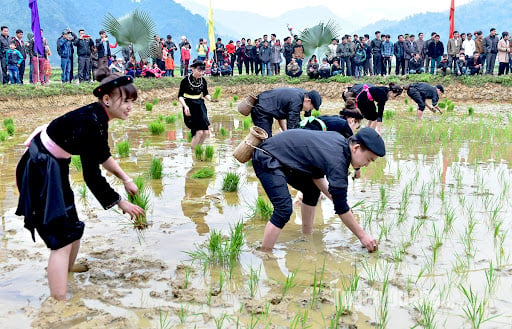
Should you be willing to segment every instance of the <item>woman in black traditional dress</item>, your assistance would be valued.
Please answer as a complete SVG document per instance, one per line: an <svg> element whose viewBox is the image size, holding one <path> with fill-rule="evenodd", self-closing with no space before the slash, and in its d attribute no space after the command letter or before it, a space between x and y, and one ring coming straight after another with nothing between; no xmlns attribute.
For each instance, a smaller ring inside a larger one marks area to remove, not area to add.
<svg viewBox="0 0 512 329"><path fill-rule="evenodd" d="M133 218L144 213L143 209L123 199L109 184L101 173L100 164L123 182L126 192L130 194L138 193L137 187L111 156L108 141L108 122L112 119L126 120L137 97L137 91L133 85L133 77L110 74L108 67L97 70L97 78L102 83L93 91L98 101L58 117L49 124L38 128L26 142L27 149L17 166L16 175L20 196L16 214L25 216L25 227L30 231L35 242L35 229L51 251L47 270L51 296L60 300L66 300L67 273L72 270L77 255L84 229L84 223L79 220L69 179L69 167L71 154L80 155L84 179L88 187L106 210L116 205Z"/></svg>
<svg viewBox="0 0 512 329"><path fill-rule="evenodd" d="M183 107L184 121L185 125L190 128L193 137L191 143L192 149L197 145L203 144L209 134L209 130L210 122L207 115L207 111L203 97L212 102L212 99L208 92L207 83L203 76L205 66L203 61L195 61L191 66L193 72L182 80L177 98Z"/></svg>

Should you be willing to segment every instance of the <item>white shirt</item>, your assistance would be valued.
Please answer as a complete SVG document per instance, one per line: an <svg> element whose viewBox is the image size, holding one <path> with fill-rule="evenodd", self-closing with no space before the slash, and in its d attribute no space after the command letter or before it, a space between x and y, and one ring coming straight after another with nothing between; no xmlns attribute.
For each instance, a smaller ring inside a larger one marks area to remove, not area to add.
<svg viewBox="0 0 512 329"><path fill-rule="evenodd" d="M467 39L463 42L462 47L464 48L464 52L467 56L471 57L476 50L475 40L467 40Z"/></svg>

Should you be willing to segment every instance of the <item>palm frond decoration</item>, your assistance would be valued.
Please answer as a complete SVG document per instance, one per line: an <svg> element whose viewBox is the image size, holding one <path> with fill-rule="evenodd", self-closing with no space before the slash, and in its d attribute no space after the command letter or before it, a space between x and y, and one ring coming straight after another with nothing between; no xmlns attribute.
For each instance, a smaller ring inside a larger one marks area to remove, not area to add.
<svg viewBox="0 0 512 329"><path fill-rule="evenodd" d="M316 55L319 60L323 57L328 48L328 45L331 44L333 38L338 38L340 35L338 31L340 29L334 20L330 20L326 22L327 23L322 22L312 27L304 29L300 34L300 38L305 51L305 55L309 57L314 54Z"/></svg>
<svg viewBox="0 0 512 329"><path fill-rule="evenodd" d="M138 9L133 12L117 20L112 14L108 13L104 18L103 26L106 32L115 37L119 46L126 47L132 45L134 53L145 58L152 57L156 50L154 42L154 36L156 33L156 25L155 23L149 14L141 10Z"/></svg>

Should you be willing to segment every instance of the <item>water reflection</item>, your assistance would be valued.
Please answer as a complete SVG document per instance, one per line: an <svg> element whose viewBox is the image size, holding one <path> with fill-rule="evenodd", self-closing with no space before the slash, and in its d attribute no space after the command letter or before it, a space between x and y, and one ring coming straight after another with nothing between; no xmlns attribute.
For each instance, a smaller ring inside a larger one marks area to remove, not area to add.
<svg viewBox="0 0 512 329"><path fill-rule="evenodd" d="M196 231L201 235L208 233L210 230L205 221L205 217L209 212L211 207L209 199L205 198L208 187L212 179L210 178L192 178L192 175L205 166L204 163L200 163L196 162L186 174L184 187L185 193L181 202L183 214L196 224Z"/></svg>

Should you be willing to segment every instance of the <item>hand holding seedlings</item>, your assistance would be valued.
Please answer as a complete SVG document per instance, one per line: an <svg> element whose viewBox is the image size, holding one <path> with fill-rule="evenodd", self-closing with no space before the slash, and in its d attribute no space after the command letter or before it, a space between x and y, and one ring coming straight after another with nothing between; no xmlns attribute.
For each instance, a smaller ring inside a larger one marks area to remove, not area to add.
<svg viewBox="0 0 512 329"><path fill-rule="evenodd" d="M144 210L140 207L129 202L123 199L121 199L121 200L118 204L119 208L123 211L124 214L129 214L131 219L133 220L135 218L139 216L144 215Z"/></svg>
<svg viewBox="0 0 512 329"><path fill-rule="evenodd" d="M378 245L376 239L367 234L364 234L360 239L361 242L368 250L370 252L378 251Z"/></svg>
<svg viewBox="0 0 512 329"><path fill-rule="evenodd" d="M126 192L130 195L134 195L138 194L139 191L136 185L133 181L134 180L131 179L123 181L123 182Z"/></svg>

